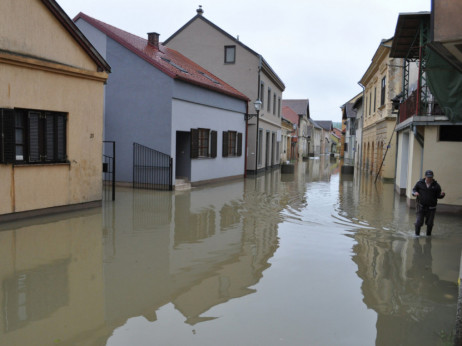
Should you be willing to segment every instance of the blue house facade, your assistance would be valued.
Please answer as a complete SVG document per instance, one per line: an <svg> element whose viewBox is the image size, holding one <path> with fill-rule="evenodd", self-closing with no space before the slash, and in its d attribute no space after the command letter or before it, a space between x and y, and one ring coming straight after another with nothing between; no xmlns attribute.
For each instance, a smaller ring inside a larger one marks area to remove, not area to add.
<svg viewBox="0 0 462 346"><path fill-rule="evenodd" d="M111 65L113 73L107 83L105 93L104 140L115 141L117 150L117 182L129 184L133 183L133 147L134 143L159 151L172 157L173 178L187 178L193 185L218 180L243 177L245 170L245 156L242 151L245 145L247 97L231 87L217 77L177 52L159 44L157 33L149 34L147 40L136 36L94 19L81 13L74 20L76 24L100 53Z"/></svg>

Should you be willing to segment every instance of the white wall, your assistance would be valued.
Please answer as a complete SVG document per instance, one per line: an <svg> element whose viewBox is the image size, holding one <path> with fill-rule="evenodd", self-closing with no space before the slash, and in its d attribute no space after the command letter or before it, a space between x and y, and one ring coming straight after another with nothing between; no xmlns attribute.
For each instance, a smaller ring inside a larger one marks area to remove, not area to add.
<svg viewBox="0 0 462 346"><path fill-rule="evenodd" d="M171 142L172 152L176 152L176 131L184 131L188 132L193 128L206 128L212 130L217 131L217 158L195 159L191 159L191 182L197 182L201 181L240 175L244 175L245 167L245 127L244 114L185 101L174 99L172 102L172 127ZM239 157L222 157L222 132L230 130L242 133L242 155ZM174 167L173 176L175 176L175 162Z"/></svg>

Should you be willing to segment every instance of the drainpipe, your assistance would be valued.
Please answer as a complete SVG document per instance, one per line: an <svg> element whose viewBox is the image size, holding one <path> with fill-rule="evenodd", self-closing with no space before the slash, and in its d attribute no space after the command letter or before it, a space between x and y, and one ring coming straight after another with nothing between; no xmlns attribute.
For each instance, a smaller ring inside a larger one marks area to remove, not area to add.
<svg viewBox="0 0 462 346"><path fill-rule="evenodd" d="M363 108L363 113L361 119L361 129L360 148L359 153L360 157L359 161L360 165L360 170L362 169L363 157L362 153L363 147L363 138L364 132L363 134L364 126L363 128L364 123L365 111L366 107L365 106L365 96L366 98L365 90L365 86L358 82L358 84L363 90L363 97L362 95L363 101L362 100Z"/></svg>
<svg viewBox="0 0 462 346"><path fill-rule="evenodd" d="M245 144L244 149L245 147L245 153L244 174L244 178L248 177L247 176L247 165L248 147L247 148L248 140L248 119L246 119L246 123L245 138ZM248 102L246 102L246 114L248 114Z"/></svg>
<svg viewBox="0 0 462 346"><path fill-rule="evenodd" d="M259 112L256 113L258 113L257 117L256 140L256 144L255 163L255 172L256 176L258 172L258 162L259 144L258 146L259 140L259 116L260 118ZM260 84L261 82L260 74L262 66L262 57L263 56L259 55L258 78L258 85L257 100L261 100L260 97L261 97L260 92L261 88Z"/></svg>
<svg viewBox="0 0 462 346"><path fill-rule="evenodd" d="M424 176L423 175L423 168L424 150L424 140L422 136L417 132L417 129L415 125L412 128L412 129L414 136L420 145L421 147L421 154L420 173L420 177Z"/></svg>

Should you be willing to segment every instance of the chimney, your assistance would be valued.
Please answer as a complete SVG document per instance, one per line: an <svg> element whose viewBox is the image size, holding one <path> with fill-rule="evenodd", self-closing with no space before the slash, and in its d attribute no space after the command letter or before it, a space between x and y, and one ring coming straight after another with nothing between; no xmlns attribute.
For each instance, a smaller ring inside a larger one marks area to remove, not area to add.
<svg viewBox="0 0 462 346"><path fill-rule="evenodd" d="M150 32L152 33L148 33L148 43L151 45L156 46L154 47L159 48L159 36L161 35L155 32Z"/></svg>
<svg viewBox="0 0 462 346"><path fill-rule="evenodd" d="M203 8L202 10L202 5L199 5L199 7L196 11L198 15L202 15L204 12Z"/></svg>

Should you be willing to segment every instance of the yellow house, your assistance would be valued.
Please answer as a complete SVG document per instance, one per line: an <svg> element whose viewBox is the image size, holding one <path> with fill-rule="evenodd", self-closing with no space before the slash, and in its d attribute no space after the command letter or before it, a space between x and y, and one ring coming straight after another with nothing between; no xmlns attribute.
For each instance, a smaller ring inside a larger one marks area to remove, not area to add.
<svg viewBox="0 0 462 346"><path fill-rule="evenodd" d="M104 84L110 71L110 67L54 0L1 0L0 6L0 221L32 215L89 206L101 203L102 195L102 140Z"/></svg>
<svg viewBox="0 0 462 346"><path fill-rule="evenodd" d="M359 83L364 89L364 102L362 138L362 169L371 174L380 176L383 180L389 180L394 179L395 175L396 145L396 137L393 136L396 124L396 115L392 110L392 104L391 99L395 97L401 90L401 84L403 76L402 69L402 59L389 57L390 50L392 43L392 39L382 40L372 59L372 61L366 72L361 79Z"/></svg>

